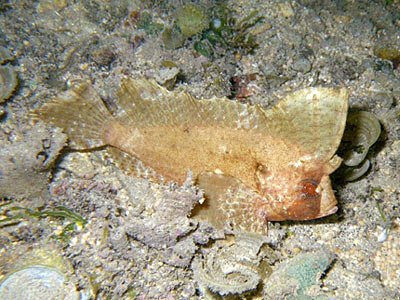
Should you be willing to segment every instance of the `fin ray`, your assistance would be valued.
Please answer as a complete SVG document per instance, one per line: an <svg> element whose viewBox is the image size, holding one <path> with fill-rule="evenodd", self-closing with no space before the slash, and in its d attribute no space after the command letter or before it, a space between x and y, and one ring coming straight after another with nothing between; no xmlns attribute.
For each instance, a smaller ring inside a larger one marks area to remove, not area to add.
<svg viewBox="0 0 400 300"><path fill-rule="evenodd" d="M300 149L300 152L309 155L309 160L315 159L326 162L332 158L340 143L344 129L346 120L348 105L348 92L344 89L320 88L307 88L291 94L281 101L274 107L264 112L268 120L268 132L272 135L281 137L282 140L290 141Z"/></svg>
<svg viewBox="0 0 400 300"><path fill-rule="evenodd" d="M106 150L109 157L113 163L127 175L141 178L150 180L156 183L162 183L163 179L161 175L157 174L154 170L146 166L137 158L117 148L110 146Z"/></svg>
<svg viewBox="0 0 400 300"><path fill-rule="evenodd" d="M267 233L268 229L266 220L261 219L255 205L256 203L255 199L260 197L259 195L248 188L239 180L231 176L209 172L203 172L197 178L196 185L204 191L204 195L206 199L204 203L194 208L193 218L209 222L218 229L223 229L227 226L231 226L234 232L246 232L257 233L263 235Z"/></svg>
<svg viewBox="0 0 400 300"><path fill-rule="evenodd" d="M118 93L117 103L122 107L123 112L119 117L120 120L129 119L129 122L138 126L153 126L157 125L174 126L198 126L214 124L218 126L249 130L266 127L266 119L261 109L257 106L251 106L244 104L225 98L215 98L203 100L196 100L189 94L185 92L171 92L164 88L157 85L154 81L142 79L124 79L121 84L121 88Z"/></svg>
<svg viewBox="0 0 400 300"><path fill-rule="evenodd" d="M337 150L345 127L348 105L348 92L344 89L322 88L308 88L292 93L282 100L274 107L264 110L260 106L244 104L224 98L216 98L200 100L195 100L190 94L183 92L171 92L160 86L154 81L142 79L124 79L119 94L119 104L124 108L125 116L120 120L128 118L134 126L164 126L175 127L214 126L230 128L238 130L249 130L257 132L266 137L266 141L272 137L276 140L280 140L288 152L293 154L293 160L302 159L303 155L308 155L310 160L315 159L322 161L329 161Z"/></svg>

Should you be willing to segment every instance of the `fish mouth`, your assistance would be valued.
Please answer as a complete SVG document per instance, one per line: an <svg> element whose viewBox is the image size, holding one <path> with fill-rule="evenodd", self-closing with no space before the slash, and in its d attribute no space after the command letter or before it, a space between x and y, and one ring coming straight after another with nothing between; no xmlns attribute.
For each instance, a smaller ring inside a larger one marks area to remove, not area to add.
<svg viewBox="0 0 400 300"><path fill-rule="evenodd" d="M339 207L335 206L329 210L324 216L330 215L336 213L338 210L338 208Z"/></svg>
<svg viewBox="0 0 400 300"><path fill-rule="evenodd" d="M327 216L328 216L337 212L338 211L338 207L336 206L335 206L331 208L327 211L323 213L320 213L317 217L317 218L321 218Z"/></svg>
<svg viewBox="0 0 400 300"><path fill-rule="evenodd" d="M321 189L320 212L319 210L318 218L324 217L332 214L336 213L338 209L337 205L338 203L336 199L332 189L330 180L328 175L326 175L322 177L321 182L319 186Z"/></svg>

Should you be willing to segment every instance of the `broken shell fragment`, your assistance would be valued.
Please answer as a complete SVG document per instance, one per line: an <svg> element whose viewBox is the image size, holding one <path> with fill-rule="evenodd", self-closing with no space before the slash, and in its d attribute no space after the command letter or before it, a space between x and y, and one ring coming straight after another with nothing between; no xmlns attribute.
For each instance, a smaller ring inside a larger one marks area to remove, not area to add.
<svg viewBox="0 0 400 300"><path fill-rule="evenodd" d="M269 250L269 247L262 247L265 241L260 235L254 235L249 234L237 236L234 244L228 240L222 241L204 252L202 256L196 257L192 264L195 279L201 291L205 295L236 296L245 293L254 293L262 280L270 275L271 270L268 264L262 261L264 256Z"/></svg>
<svg viewBox="0 0 400 300"><path fill-rule="evenodd" d="M8 99L12 94L17 85L17 77L13 67L8 65L4 65L6 66L0 66L0 103L1 103Z"/></svg>
<svg viewBox="0 0 400 300"><path fill-rule="evenodd" d="M350 113L347 120L347 124L348 128L345 132L343 140L351 142L350 150L345 153L344 158L344 164L348 166L356 166L360 164L365 158L367 154L370 147L376 142L380 135L381 131L381 127L379 122L377 118L371 113L364 111Z"/></svg>

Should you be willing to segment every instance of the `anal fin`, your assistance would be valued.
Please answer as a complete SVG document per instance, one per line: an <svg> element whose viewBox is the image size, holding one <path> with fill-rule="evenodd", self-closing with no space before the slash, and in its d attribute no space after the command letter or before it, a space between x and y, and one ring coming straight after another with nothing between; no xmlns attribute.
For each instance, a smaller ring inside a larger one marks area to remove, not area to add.
<svg viewBox="0 0 400 300"><path fill-rule="evenodd" d="M150 180L157 183L161 183L163 180L162 176L158 175L155 171L150 168L146 166L137 158L117 148L111 146L107 148L107 153L113 163L127 175L141 178Z"/></svg>

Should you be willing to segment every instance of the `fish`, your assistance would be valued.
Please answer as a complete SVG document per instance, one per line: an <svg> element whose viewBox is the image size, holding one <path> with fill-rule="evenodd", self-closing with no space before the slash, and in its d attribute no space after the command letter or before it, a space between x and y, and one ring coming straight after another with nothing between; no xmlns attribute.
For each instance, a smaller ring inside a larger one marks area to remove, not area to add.
<svg viewBox="0 0 400 300"><path fill-rule="evenodd" d="M190 171L195 183L204 193L205 201L194 208L192 217L209 223L219 229L230 228L235 231L266 234L268 221L307 220L325 217L337 212L337 202L328 176L340 166L342 159L335 154L342 138L347 116L349 94L346 88L310 87L290 93L271 108L265 109L258 105L252 105L225 98L196 99L186 91L170 91L158 85L154 80L141 78L123 78L115 98L116 110L111 112L89 82L82 82L56 97L31 113L31 117L62 128L69 138L69 147L80 150L105 148L116 163L131 175L137 175L135 165L139 162L148 167L165 180L183 185Z"/></svg>

